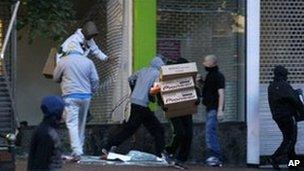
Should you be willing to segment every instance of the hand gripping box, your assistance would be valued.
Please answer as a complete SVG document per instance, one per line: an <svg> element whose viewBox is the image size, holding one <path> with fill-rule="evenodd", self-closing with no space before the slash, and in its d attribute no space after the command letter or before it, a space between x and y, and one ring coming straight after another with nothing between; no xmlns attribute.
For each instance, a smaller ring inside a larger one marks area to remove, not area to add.
<svg viewBox="0 0 304 171"><path fill-rule="evenodd" d="M162 81L160 84L160 91L163 93L165 93L180 90L188 88L193 88L195 85L193 78L193 77L189 76L191 77L186 77L174 79L166 81Z"/></svg>
<svg viewBox="0 0 304 171"><path fill-rule="evenodd" d="M195 62L191 62L193 63L178 64L174 65L166 65L161 67L161 73L160 77L161 81L164 81L172 79L184 77L191 76L196 76L197 72L198 72L197 67Z"/></svg>

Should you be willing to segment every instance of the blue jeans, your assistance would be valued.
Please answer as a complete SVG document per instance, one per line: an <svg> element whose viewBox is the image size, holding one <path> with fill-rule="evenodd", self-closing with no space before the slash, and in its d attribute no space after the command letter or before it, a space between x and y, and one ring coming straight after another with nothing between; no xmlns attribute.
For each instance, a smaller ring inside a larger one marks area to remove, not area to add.
<svg viewBox="0 0 304 171"><path fill-rule="evenodd" d="M206 129L205 134L206 146L207 158L212 157L216 157L220 159L221 159L220 145L219 144L217 133L217 126L218 122L217 117L217 110L208 110L206 114Z"/></svg>

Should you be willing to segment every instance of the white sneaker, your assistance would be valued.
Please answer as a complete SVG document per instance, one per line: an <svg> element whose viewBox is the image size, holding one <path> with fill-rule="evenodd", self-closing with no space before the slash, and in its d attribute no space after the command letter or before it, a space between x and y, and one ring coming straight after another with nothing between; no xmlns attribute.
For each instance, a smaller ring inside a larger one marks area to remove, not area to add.
<svg viewBox="0 0 304 171"><path fill-rule="evenodd" d="M221 167L222 166L222 162L216 157L212 157L214 156L207 158L206 163L208 166L217 167Z"/></svg>

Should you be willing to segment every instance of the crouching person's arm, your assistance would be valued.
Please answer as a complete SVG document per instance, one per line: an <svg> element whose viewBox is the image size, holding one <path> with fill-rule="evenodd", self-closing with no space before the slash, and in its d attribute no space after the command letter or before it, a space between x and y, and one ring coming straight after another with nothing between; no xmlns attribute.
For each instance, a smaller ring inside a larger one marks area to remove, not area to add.
<svg viewBox="0 0 304 171"><path fill-rule="evenodd" d="M99 83L99 77L95 66L93 62L92 61L91 72L90 78L91 86L91 90L93 94L97 92L99 88L100 84Z"/></svg>

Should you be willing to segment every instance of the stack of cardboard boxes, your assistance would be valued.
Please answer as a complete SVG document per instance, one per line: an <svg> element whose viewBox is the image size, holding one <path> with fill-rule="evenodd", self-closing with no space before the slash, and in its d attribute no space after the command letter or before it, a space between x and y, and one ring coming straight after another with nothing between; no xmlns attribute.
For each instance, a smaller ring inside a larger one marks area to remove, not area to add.
<svg viewBox="0 0 304 171"><path fill-rule="evenodd" d="M184 64L161 66L160 84L160 88L162 99L164 103L164 106L169 110L165 113L166 117L171 118L180 116L189 115L197 113L197 107L195 103L198 97L197 96L195 88L195 82L194 78L196 78L197 72L197 68L196 63L188 63Z"/></svg>

